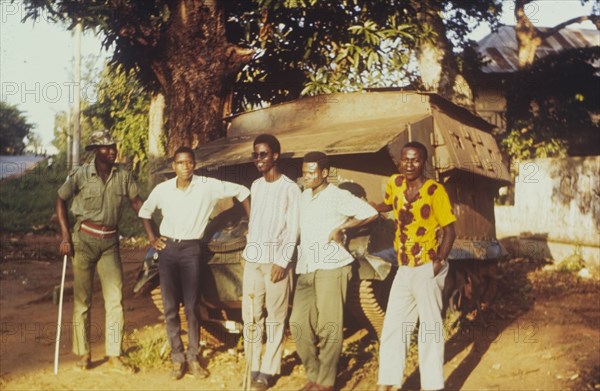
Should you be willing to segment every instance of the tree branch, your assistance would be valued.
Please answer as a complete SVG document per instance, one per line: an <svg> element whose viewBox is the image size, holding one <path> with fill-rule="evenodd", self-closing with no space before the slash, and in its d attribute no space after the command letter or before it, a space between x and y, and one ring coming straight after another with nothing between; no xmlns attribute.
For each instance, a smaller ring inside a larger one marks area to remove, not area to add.
<svg viewBox="0 0 600 391"><path fill-rule="evenodd" d="M230 44L226 50L227 62L227 66L229 71L234 73L239 71L245 65L251 61L253 56L255 55L255 51L253 49L243 48L236 45Z"/></svg>
<svg viewBox="0 0 600 391"><path fill-rule="evenodd" d="M540 32L540 36L542 39L546 39L567 26L571 24L580 23L588 20L593 22L598 30L600 30L600 16L596 15L585 15L573 18L559 24L548 30L544 32Z"/></svg>

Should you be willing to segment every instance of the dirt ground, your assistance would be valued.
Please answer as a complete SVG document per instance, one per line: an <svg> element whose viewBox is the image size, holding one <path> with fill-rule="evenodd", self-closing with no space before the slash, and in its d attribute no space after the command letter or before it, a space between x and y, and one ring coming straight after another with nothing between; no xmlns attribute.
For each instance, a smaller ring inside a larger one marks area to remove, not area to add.
<svg viewBox="0 0 600 391"><path fill-rule="evenodd" d="M544 269L541 261L514 259L502 265L499 277L500 291L493 309L472 320L464 320L458 332L450 337L446 345L445 375L447 389L484 390L600 390L600 284L597 277L584 280L571 275L561 274ZM240 390L244 367L243 355L234 347L206 351L210 378L199 381L188 377L176 382L169 380L169 365L141 366L135 375L123 375L109 372L103 356L104 314L99 284L95 288L92 316L93 352L93 368L85 373L74 369L74 356L70 353L72 301L68 294L64 303L59 374L54 376L53 366L58 305L52 304L52 290L60 281L62 263L57 251L58 237L49 235L1 236L0 286L0 390L165 390L170 389L193 390ZM149 297L133 297L132 288L145 249L122 249L125 277L124 300L127 337L125 343L128 354L136 350L140 335L163 334L162 325L158 319L159 314ZM342 390L375 390L377 377L376 342L359 332L346 345L336 386ZM288 344L282 376L272 389L277 390L296 390L303 386L305 379L301 363L293 351L293 344ZM408 367L405 389L419 389L418 371ZM69 267L66 281L72 279Z"/></svg>

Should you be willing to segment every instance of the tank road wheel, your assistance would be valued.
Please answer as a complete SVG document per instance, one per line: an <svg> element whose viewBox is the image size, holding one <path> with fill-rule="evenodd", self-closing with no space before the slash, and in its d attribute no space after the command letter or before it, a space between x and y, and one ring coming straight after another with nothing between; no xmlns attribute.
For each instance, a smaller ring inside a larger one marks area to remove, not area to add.
<svg viewBox="0 0 600 391"><path fill-rule="evenodd" d="M225 341L219 337L225 335L223 330L219 330L218 326L209 322L205 322L207 323L200 326L200 340L209 346L217 348L225 344ZM161 314L160 319L164 321L164 309L162 301L162 296L160 286L158 286L151 291L152 301ZM180 305L179 314L181 321L181 329L187 330L188 326L183 306Z"/></svg>
<svg viewBox="0 0 600 391"><path fill-rule="evenodd" d="M381 296L382 289L380 281L368 280L360 280L354 277L350 282L348 289L348 303L350 312L362 325L367 327L370 332L376 334L379 339L383 325L385 314L384 308L385 304Z"/></svg>

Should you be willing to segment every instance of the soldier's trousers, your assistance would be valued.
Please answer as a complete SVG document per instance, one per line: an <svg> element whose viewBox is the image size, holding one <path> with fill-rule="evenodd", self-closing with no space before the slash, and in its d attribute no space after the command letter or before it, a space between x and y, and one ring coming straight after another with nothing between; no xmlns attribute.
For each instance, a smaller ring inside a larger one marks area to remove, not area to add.
<svg viewBox="0 0 600 391"><path fill-rule="evenodd" d="M94 274L96 270L100 279L105 307L105 326L104 330L105 346L105 352L107 356L117 356L121 355L124 321L122 301L122 266L120 258L118 237L104 239L95 237L82 232L74 232L73 237L74 250L73 265L74 280L73 285L74 304L73 309L73 352L78 355L90 354L90 340L102 337L102 329L98 324L91 321L91 310Z"/></svg>

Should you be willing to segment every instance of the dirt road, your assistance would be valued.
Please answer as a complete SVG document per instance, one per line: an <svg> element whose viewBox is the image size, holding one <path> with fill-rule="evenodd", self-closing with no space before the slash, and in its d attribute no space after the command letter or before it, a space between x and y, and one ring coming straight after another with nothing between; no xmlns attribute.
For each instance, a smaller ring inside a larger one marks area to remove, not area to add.
<svg viewBox="0 0 600 391"><path fill-rule="evenodd" d="M524 260L513 260L501 268L500 294L493 310L471 321L464 321L460 331L447 341L445 372L447 389L483 390L529 390L600 389L600 300L598 279L580 280L575 277L542 271L540 263ZM124 390L240 390L244 364L243 356L234 348L207 352L208 368L212 375L206 380L183 379L175 383L169 379L169 368L167 364L150 367L141 366L137 374L127 376L109 372L103 358L104 315L98 283L93 306L93 369L84 373L74 369L74 357L70 352L71 340L69 323L72 311L72 300L67 296L64 309L59 375L53 375L53 364L57 311L57 306L52 303L52 288L60 281L61 263L56 250L58 238L53 236L2 237L2 257L0 261L0 390L63 390L67 389ZM140 335L163 335L162 326L158 320L159 314L148 297L134 298L131 291L144 249L122 251L126 281L125 288L126 348L129 354L139 348ZM362 338L348 345L344 354L337 385L341 390L373 390L376 386L377 363L376 344L372 339ZM273 390L293 390L301 388L305 381L304 372L296 354L286 356L282 375ZM408 369L405 389L419 389L418 371Z"/></svg>

